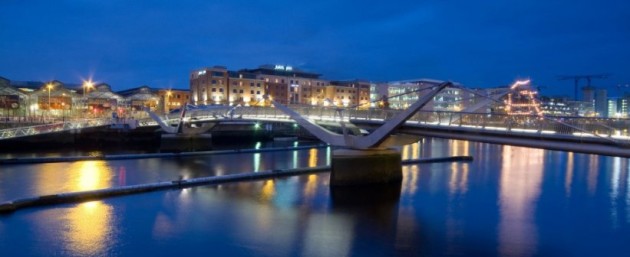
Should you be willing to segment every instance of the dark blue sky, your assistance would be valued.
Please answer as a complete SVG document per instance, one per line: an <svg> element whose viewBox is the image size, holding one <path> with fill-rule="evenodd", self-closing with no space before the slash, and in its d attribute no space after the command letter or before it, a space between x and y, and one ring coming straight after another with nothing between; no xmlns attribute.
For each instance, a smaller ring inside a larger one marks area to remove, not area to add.
<svg viewBox="0 0 630 257"><path fill-rule="evenodd" d="M536 84L546 86L542 93L555 94L566 93L572 95L573 81L557 81L557 75L612 73L610 79L593 81L595 85L609 87L613 95L617 84L630 84L630 1L584 1L580 0L544 1L444 1L308 1L291 0L287 1L187 1L66 0L46 1L1 0L0 5L0 75L13 80L44 80L57 79L68 83L78 82L92 74L95 80L109 83L117 90L145 84L156 87L187 88L189 71L205 66L224 65L231 69L252 68L262 64L288 64L302 69L322 73L327 79L346 79L359 78L377 81L428 78L457 81L471 87L491 87L509 84L517 78L530 77Z"/></svg>

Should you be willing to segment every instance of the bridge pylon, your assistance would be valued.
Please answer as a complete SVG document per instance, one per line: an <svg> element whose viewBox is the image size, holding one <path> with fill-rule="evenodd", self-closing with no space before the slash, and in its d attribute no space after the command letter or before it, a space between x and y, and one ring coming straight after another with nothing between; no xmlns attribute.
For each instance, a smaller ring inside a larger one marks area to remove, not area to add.
<svg viewBox="0 0 630 257"><path fill-rule="evenodd" d="M419 138L415 136L409 136L391 135L394 131L434 98L438 93L448 86L452 86L452 82L444 82L434 87L411 106L390 119L367 136L351 135L344 130L344 134L338 134L327 130L293 110L272 100L273 105L289 116L305 129L322 141L339 148L332 151L331 160L331 169L330 186L347 186L401 182L402 176L401 153L391 147L417 142ZM342 128L346 125L341 121Z"/></svg>

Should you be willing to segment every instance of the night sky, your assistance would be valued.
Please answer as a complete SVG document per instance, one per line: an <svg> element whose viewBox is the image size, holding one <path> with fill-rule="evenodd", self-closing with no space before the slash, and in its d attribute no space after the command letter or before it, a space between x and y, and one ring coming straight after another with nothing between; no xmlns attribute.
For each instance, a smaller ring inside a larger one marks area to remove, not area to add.
<svg viewBox="0 0 630 257"><path fill-rule="evenodd" d="M605 80L594 80L595 86L608 87L613 95L619 92L616 86L630 84L630 1L589 1L573 0L551 1L515 1L493 0L476 3L472 1L339 1L245 1L241 0L207 1L45 0L1 0L0 5L0 76L15 80L33 80L42 81L57 79L67 83L76 83L91 76L97 81L109 83L116 90L145 85L169 88L187 88L190 70L221 64L233 70L257 67L262 64L284 64L323 74L326 79L362 79L381 81L426 78L456 81L470 87L490 87L506 85L519 78L531 78L536 85L544 86L543 94L572 94L573 81L558 81L556 76L610 73L611 77Z"/></svg>

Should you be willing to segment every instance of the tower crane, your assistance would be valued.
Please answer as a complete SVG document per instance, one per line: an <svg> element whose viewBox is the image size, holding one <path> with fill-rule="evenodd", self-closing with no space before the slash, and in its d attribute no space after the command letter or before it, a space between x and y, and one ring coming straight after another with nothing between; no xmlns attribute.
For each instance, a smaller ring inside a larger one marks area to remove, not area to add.
<svg viewBox="0 0 630 257"><path fill-rule="evenodd" d="M574 95L576 102L578 99L578 84L581 79L586 79L587 83L586 87L591 87L591 80L594 79L604 79L608 78L611 74L605 73L600 74L583 75L579 75L559 76L558 79L561 80L574 80Z"/></svg>

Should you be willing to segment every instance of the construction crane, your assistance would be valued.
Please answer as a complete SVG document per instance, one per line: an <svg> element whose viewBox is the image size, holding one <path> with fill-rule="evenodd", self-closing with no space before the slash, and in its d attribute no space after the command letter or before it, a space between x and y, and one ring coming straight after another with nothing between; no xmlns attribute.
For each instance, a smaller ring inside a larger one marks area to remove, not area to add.
<svg viewBox="0 0 630 257"><path fill-rule="evenodd" d="M586 87L591 87L591 80L594 79L604 79L608 78L611 74L604 73L602 74L582 75L561 76L558 77L559 80L574 80L574 95L576 102L578 99L578 85L580 80L582 79L586 79L587 83Z"/></svg>

